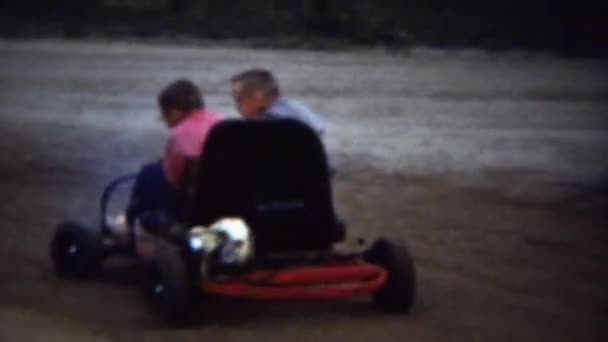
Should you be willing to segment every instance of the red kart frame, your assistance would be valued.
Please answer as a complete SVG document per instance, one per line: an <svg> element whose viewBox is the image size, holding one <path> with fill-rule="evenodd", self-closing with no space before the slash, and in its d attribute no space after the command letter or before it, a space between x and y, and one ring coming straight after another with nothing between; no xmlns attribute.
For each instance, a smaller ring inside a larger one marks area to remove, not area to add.
<svg viewBox="0 0 608 342"><path fill-rule="evenodd" d="M324 265L304 266L294 266L279 270L270 269L253 271L237 278L230 278L203 282L201 286L204 292L223 296L255 299L278 300L305 299L335 299L369 295L373 294L385 285L387 280L387 272L383 268L366 262L360 259L356 259L349 263L328 263Z"/></svg>

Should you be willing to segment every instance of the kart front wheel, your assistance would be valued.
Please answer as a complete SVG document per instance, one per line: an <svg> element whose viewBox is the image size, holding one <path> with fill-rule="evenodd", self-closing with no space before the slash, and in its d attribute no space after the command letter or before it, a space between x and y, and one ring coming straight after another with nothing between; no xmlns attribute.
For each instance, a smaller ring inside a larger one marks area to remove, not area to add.
<svg viewBox="0 0 608 342"><path fill-rule="evenodd" d="M364 255L365 260L382 267L387 271L387 281L384 287L379 290L375 295L374 300L375 304L383 311L398 313L409 313L413 306L415 298L416 288L416 277L414 265L412 258L406 246L395 242L384 239L378 239Z"/></svg>
<svg viewBox="0 0 608 342"><path fill-rule="evenodd" d="M75 223L67 222L59 225L52 239L50 247L50 253L56 274L62 277L77 279L88 279L98 275L101 271L105 256L103 245L100 238L93 232Z"/></svg>
<svg viewBox="0 0 608 342"><path fill-rule="evenodd" d="M194 310L195 296L187 266L183 257L178 249L173 247L160 248L156 266L154 280L151 285L155 304L157 310L165 321L172 326L184 326L189 324Z"/></svg>

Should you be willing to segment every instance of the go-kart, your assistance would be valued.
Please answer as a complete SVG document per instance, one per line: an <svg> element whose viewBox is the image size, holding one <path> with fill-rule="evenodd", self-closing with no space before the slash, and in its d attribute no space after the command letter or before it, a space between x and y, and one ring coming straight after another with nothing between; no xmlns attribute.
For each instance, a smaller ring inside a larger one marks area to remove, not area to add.
<svg viewBox="0 0 608 342"><path fill-rule="evenodd" d="M168 322L181 325L189 321L195 307L209 295L271 300L302 299L331 299L370 296L381 310L399 313L409 313L415 300L415 269L407 247L396 241L382 238L370 243L363 243L349 251L338 251L334 245L345 240L345 226L335 215L332 197L331 178L325 151L317 134L306 125L291 119L275 120L226 120L214 126L208 136L201 159L195 173L195 190L178 220L153 220L157 224L128 224L133 244L116 244L107 209L116 188L133 180L134 176L121 177L111 182L101 196L100 230L94 231L74 223L60 223L51 242L50 251L56 274L75 279L90 278L99 273L106 258L116 255L128 255L153 264L156 276L150 285L158 299L157 309Z"/></svg>

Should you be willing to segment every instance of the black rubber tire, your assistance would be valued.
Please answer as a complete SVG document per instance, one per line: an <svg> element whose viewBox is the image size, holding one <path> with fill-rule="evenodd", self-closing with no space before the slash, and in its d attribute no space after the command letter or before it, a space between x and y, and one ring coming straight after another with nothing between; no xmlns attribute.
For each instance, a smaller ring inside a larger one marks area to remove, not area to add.
<svg viewBox="0 0 608 342"><path fill-rule="evenodd" d="M192 282L192 278L185 260L182 256L181 251L176 247L163 247L159 252L156 267L156 277L155 281L152 285L156 290L154 301L156 309L164 320L172 327L184 327L189 325L192 321L192 315L195 307L196 299Z"/></svg>
<svg viewBox="0 0 608 342"><path fill-rule="evenodd" d="M364 255L364 260L382 267L387 271L387 283L374 295L374 303L383 311L395 313L410 313L414 304L416 293L416 274L414 264L411 256L405 245L384 239L378 239Z"/></svg>
<svg viewBox="0 0 608 342"><path fill-rule="evenodd" d="M58 225L55 233L51 241L50 250L51 257L56 274L61 277L76 279L90 279L100 274L102 269L105 257L105 251L99 235L88 229L78 224L71 222L66 222Z"/></svg>

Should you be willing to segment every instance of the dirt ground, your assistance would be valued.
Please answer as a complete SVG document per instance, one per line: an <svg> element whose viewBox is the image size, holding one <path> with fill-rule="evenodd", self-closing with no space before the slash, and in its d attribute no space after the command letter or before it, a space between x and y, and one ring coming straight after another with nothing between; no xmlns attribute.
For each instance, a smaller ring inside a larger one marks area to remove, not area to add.
<svg viewBox="0 0 608 342"><path fill-rule="evenodd" d="M608 67L604 61L560 59L542 55L420 51L407 56L392 56L379 51L331 53L180 47L118 43L48 41L0 42L0 185L3 201L0 212L0 341L204 341L309 341L313 340L362 341L608 341L608 229L608 195L603 178L608 167ZM149 311L134 284L138 271L127 262L111 262L101 280L81 284L55 278L48 257L48 244L55 225L68 217L93 225L100 190L113 176L134 170L139 164L160 154L164 131L155 116L154 97L159 88L175 77L190 76L205 88L209 107L228 117L234 116L225 80L244 66L263 65L276 70L286 90L326 114L328 129L327 146L338 169L334 197L339 214L348 222L350 236L389 236L406 240L414 256L418 274L418 298L412 315L404 317L380 315L367 301L286 303L249 302L213 300L205 309L209 316L189 330L167 330Z"/></svg>

